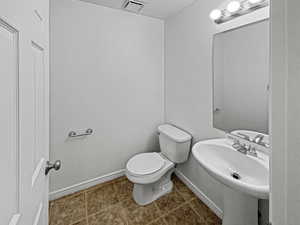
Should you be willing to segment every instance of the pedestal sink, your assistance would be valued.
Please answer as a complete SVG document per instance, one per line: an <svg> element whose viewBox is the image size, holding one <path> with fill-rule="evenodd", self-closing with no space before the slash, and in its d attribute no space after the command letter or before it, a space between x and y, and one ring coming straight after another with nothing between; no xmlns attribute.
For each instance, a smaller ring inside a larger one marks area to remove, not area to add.
<svg viewBox="0 0 300 225"><path fill-rule="evenodd" d="M224 184L224 202L223 225L258 225L258 199L269 199L269 163L268 156L260 151L256 157L243 154L235 150L232 146L232 141L228 139L214 139L212 140L202 141L195 144L192 150L193 155L203 168L214 178Z"/></svg>

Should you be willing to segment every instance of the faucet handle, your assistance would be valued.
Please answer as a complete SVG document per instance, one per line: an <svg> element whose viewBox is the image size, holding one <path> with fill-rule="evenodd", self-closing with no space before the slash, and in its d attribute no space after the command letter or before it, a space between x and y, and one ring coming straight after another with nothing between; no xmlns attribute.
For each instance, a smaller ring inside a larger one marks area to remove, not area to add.
<svg viewBox="0 0 300 225"><path fill-rule="evenodd" d="M262 141L262 145L266 148L270 148L271 147L269 143L263 142Z"/></svg>
<svg viewBox="0 0 300 225"><path fill-rule="evenodd" d="M257 152L255 148L256 147L251 147L250 145L250 148L248 152L248 155L255 157L257 157Z"/></svg>
<svg viewBox="0 0 300 225"><path fill-rule="evenodd" d="M252 151L253 147L249 144L247 145L245 144L244 146L248 152Z"/></svg>
<svg viewBox="0 0 300 225"><path fill-rule="evenodd" d="M237 149L241 147L240 141L236 139L233 140L234 142L232 146L233 148Z"/></svg>
<svg viewBox="0 0 300 225"><path fill-rule="evenodd" d="M260 134L258 134L258 136L257 134L253 140L253 142L257 144L261 144L264 138L264 135Z"/></svg>

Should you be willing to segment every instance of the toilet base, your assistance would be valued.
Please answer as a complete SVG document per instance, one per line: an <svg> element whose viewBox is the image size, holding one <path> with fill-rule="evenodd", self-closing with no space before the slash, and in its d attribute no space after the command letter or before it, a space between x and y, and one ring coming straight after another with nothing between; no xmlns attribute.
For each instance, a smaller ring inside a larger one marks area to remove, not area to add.
<svg viewBox="0 0 300 225"><path fill-rule="evenodd" d="M151 203L161 197L171 192L173 188L173 183L171 180L171 174L173 173L174 169L172 169L166 173L161 179L154 183L148 184L139 184L135 183L134 185L133 192L133 198L137 204L143 206Z"/></svg>

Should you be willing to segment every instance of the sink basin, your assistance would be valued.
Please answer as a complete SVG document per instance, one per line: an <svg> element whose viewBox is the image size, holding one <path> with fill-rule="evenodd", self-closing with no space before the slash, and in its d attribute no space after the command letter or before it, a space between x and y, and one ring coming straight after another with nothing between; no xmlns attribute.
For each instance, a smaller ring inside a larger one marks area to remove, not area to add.
<svg viewBox="0 0 300 225"><path fill-rule="evenodd" d="M193 155L202 167L214 178L224 184L224 209L223 224L234 225L252 225L257 224L257 215L258 199L268 199L269 195L269 163L268 156L261 152L258 152L258 156L254 157L240 153L232 147L232 141L228 139L214 139L212 140L202 141L195 144L192 150Z"/></svg>
<svg viewBox="0 0 300 225"><path fill-rule="evenodd" d="M242 154L231 147L229 139L216 139L214 140L210 140L197 143L193 148L192 152L197 161L201 164L202 167L206 169L209 174L224 184L230 187L254 196L258 198L267 199L269 196L269 175L268 160L264 160L263 157L257 158ZM235 178L234 174L238 174L239 178Z"/></svg>

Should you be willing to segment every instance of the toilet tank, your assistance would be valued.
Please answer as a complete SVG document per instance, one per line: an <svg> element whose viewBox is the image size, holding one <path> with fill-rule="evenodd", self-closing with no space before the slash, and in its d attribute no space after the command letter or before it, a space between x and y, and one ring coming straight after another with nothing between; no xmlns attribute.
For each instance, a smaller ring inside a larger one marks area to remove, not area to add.
<svg viewBox="0 0 300 225"><path fill-rule="evenodd" d="M178 128L168 124L165 124L158 127L160 148L163 155L167 157L170 160L175 163L182 163L186 161L187 161L189 155L192 136L186 132Z"/></svg>

